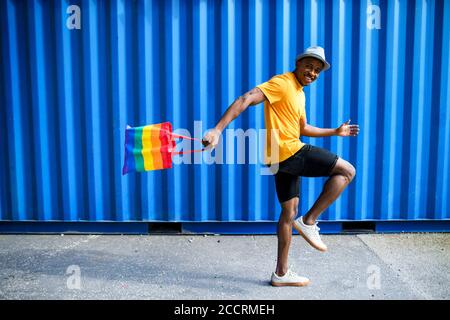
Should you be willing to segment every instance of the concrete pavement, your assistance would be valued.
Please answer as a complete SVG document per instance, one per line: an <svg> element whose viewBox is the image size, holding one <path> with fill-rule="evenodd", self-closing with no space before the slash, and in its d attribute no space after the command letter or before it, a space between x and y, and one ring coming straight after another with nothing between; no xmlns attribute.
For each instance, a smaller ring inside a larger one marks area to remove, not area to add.
<svg viewBox="0 0 450 320"><path fill-rule="evenodd" d="M310 286L301 288L275 288L270 286L269 281L276 262L276 235L219 236L209 235L143 235L139 236L107 235L0 235L0 299L244 299L450 299L450 234L371 234L349 235L322 235L330 251L323 254L310 247L297 233L293 237L290 254L290 260L293 270L311 280Z"/></svg>

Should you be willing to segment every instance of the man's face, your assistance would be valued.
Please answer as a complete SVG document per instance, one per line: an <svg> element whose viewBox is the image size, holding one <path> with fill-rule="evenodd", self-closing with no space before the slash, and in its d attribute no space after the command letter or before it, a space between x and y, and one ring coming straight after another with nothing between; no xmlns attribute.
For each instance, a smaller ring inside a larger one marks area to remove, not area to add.
<svg viewBox="0 0 450 320"><path fill-rule="evenodd" d="M308 57L297 61L297 75L300 82L303 86L307 86L317 79L324 66L321 60L313 58Z"/></svg>

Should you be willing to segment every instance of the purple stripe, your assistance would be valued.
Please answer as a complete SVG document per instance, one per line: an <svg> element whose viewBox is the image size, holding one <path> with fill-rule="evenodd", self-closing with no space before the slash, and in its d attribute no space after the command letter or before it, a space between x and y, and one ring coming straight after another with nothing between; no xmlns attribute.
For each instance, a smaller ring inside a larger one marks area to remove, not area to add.
<svg viewBox="0 0 450 320"><path fill-rule="evenodd" d="M135 163L133 154L134 142L134 129L132 128L128 128L125 132L125 155L124 164L122 172L123 176L127 173L135 171Z"/></svg>

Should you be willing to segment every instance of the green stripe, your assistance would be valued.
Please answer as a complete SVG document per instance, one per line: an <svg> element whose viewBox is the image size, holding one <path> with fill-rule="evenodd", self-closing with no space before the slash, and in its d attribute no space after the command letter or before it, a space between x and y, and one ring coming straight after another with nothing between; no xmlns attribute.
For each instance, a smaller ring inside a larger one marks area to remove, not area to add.
<svg viewBox="0 0 450 320"><path fill-rule="evenodd" d="M143 146L142 141L143 131L143 127L139 127L141 128L135 128L134 133L134 144L133 153L135 161L136 171L145 171L144 161L142 153Z"/></svg>

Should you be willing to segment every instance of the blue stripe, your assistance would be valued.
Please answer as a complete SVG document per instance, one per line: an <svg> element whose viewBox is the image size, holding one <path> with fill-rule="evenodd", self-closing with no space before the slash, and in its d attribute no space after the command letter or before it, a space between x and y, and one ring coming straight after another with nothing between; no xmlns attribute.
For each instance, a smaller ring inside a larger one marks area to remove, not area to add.
<svg viewBox="0 0 450 320"><path fill-rule="evenodd" d="M438 192L436 200L436 207L435 212L439 219L443 219L450 218L450 210L446 209L449 203L450 193L449 183L450 179L450 94L450 26L449 22L450 18L450 2L446 1L444 4L444 8L442 34L442 66L440 95L441 95L441 106L439 122L439 150L437 174L437 188Z"/></svg>
<svg viewBox="0 0 450 320"><path fill-rule="evenodd" d="M9 42L6 46L9 50L9 57L8 66L11 79L9 83L11 83L10 91L10 104L6 104L9 112L8 121L12 127L7 132L13 133L10 138L12 149L9 160L11 166L15 173L11 182L12 204L12 208L11 213L14 220L26 220L26 210L30 205L26 198L25 184L25 170L24 161L25 159L22 130L22 94L20 91L21 73L19 67L21 66L18 46L20 42L19 34L17 32L17 20L16 18L17 12L11 0L6 2L7 16L8 36Z"/></svg>
<svg viewBox="0 0 450 320"><path fill-rule="evenodd" d="M413 84L415 80L413 76L413 55L408 53L405 57L405 65L410 67L405 69L404 80L404 106L412 106L412 96ZM401 153L407 158L409 158L410 153L412 129L412 112L404 112L402 121L403 123L403 132L402 139L403 143ZM407 15L406 30L413 30L415 18L415 1L408 1L407 8ZM400 218L404 219L408 218L409 192L401 192L400 199ZM402 183L402 191L409 186L410 177L409 173L410 171L411 161L405 161L403 164L400 180ZM415 37L413 32L407 32L405 41L406 45L405 52L414 52L415 45L414 41Z"/></svg>
<svg viewBox="0 0 450 320"><path fill-rule="evenodd" d="M124 143L123 130L126 125L126 89L125 87L127 70L126 69L125 36L125 9L122 1L118 0L112 3L111 17L112 41L111 45L112 49L112 57L113 75L112 80L113 104L113 112L114 116L113 121L115 129L114 132L114 140L121 146L114 149L114 156L115 168L120 168L123 160L123 147ZM114 173L115 189L115 213L117 221L125 221L129 219L130 211L130 185L129 181L125 178L119 177L120 173L116 170Z"/></svg>
<svg viewBox="0 0 450 320"><path fill-rule="evenodd" d="M126 172L134 172L136 169L134 157L133 153L135 137L134 136L135 131L132 129L129 129L125 130L125 164Z"/></svg>
<svg viewBox="0 0 450 320"><path fill-rule="evenodd" d="M436 197L438 195L437 184L437 178L439 174L438 168L439 156L438 144L439 138L439 130L430 130L429 135L428 151L425 151L429 154L428 169L428 185L426 197L423 201L426 202L425 210L427 214L424 218L431 219L434 217L434 213L438 211ZM444 5L442 1L436 1L434 11L432 14L434 15L434 24L432 28L434 29L433 46L433 64L432 66L434 75L440 75L442 68L442 42L439 40L442 39L443 13ZM431 129L439 123L441 112L441 106L445 106L445 102L441 100L441 96L436 94L430 96L431 102L430 119L429 126ZM441 76L436 76L431 79L432 92L438 92L441 88Z"/></svg>

